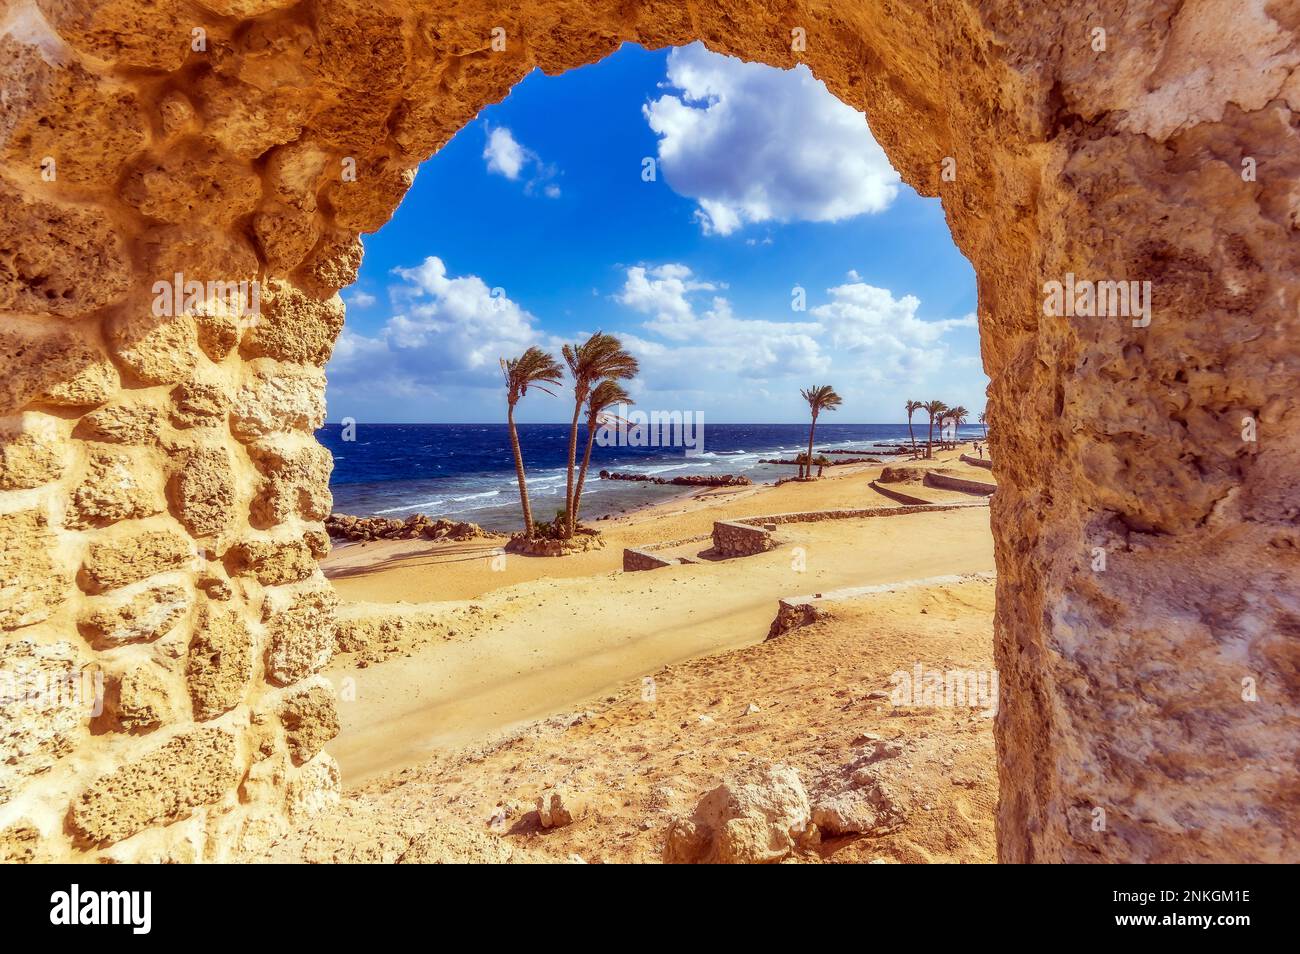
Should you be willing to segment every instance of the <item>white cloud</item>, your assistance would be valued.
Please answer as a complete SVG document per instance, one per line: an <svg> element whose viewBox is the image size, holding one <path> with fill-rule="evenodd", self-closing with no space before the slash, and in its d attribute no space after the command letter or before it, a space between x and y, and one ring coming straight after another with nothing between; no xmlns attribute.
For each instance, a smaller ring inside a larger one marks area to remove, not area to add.
<svg viewBox="0 0 1300 954"><path fill-rule="evenodd" d="M488 171L502 175L508 179L517 180L530 154L515 140L510 130L505 127L498 127L489 131L483 155L487 162Z"/></svg>
<svg viewBox="0 0 1300 954"><path fill-rule="evenodd" d="M833 221L886 209L897 195L899 178L870 132L864 116L835 98L802 64L787 72L714 54L698 43L669 53L667 85L680 90L647 104L642 112L659 137L659 165L673 190L698 202L696 216L705 232L727 235L749 223L771 221Z"/></svg>
<svg viewBox="0 0 1300 954"><path fill-rule="evenodd" d="M348 305L360 308L368 308L374 305L377 301L375 296L364 291L358 290L354 290L345 296L345 301Z"/></svg>
<svg viewBox="0 0 1300 954"><path fill-rule="evenodd" d="M752 384L739 381L835 376L847 394L850 382L872 386L903 383L945 367L951 360L945 333L956 328L975 326L974 315L926 322L917 315L920 302L915 296L895 297L890 291L857 281L826 290L830 300L804 313L792 313L788 320L737 317L729 300L716 292L725 287L699 278L683 263L627 267L625 281L615 300L647 317L642 326L648 335L625 337L644 366L640 386L648 390L727 391L726 375L737 378L736 390L750 391Z"/></svg>
<svg viewBox="0 0 1300 954"><path fill-rule="evenodd" d="M505 127L495 127L488 131L483 157L487 162L487 170L513 181L519 181L527 169L531 168L531 174L524 185L524 193L531 195L539 191L548 198L555 199L561 196L560 186L551 181L559 172L554 165L545 163L537 153L521 145L515 138L511 130Z"/></svg>
<svg viewBox="0 0 1300 954"><path fill-rule="evenodd" d="M333 397L369 400L379 396L431 396L441 386L496 387L499 383L498 358L518 353L539 339L534 317L505 295L501 288L491 288L476 275L449 277L444 261L433 255L414 268L393 270L401 282L389 288L393 314L375 334L369 336L344 329L327 370Z"/></svg>

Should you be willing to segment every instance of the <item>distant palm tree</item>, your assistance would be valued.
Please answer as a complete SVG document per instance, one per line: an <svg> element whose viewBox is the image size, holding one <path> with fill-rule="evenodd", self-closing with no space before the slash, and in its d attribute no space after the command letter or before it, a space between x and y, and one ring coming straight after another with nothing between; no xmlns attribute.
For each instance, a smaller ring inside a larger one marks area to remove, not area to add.
<svg viewBox="0 0 1300 954"><path fill-rule="evenodd" d="M929 426L926 459L932 459L933 431L935 420L940 417L947 410L947 406L944 402L937 400L933 400L923 404L922 409L926 411L929 417Z"/></svg>
<svg viewBox="0 0 1300 954"><path fill-rule="evenodd" d="M624 350L618 338L598 331L580 345L563 345L562 352L574 381L575 406L571 426L567 463L565 536L572 536L576 529L576 517L573 505L574 475L576 459L578 421L585 402L596 383L604 379L619 380L633 378L639 370L638 361Z"/></svg>
<svg viewBox="0 0 1300 954"><path fill-rule="evenodd" d="M979 424L983 427L985 441L987 439L988 430L986 416L986 411L981 411L977 419Z"/></svg>
<svg viewBox="0 0 1300 954"><path fill-rule="evenodd" d="M823 411L836 410L842 403L842 399L834 390L832 386L814 386L805 390L801 390L801 394L808 403L811 411L811 422L807 459L807 477L812 478L813 450L815 428L819 414Z"/></svg>
<svg viewBox="0 0 1300 954"><path fill-rule="evenodd" d="M923 409L923 403L913 400L908 400L905 405L908 417L909 437L910 435L914 459L917 455L914 434L912 426L912 417L915 412Z"/></svg>
<svg viewBox="0 0 1300 954"><path fill-rule="evenodd" d="M552 355L536 347L530 347L521 356L500 362L507 389L508 415L508 427L515 464L525 525L525 535L532 536L534 527L521 448L514 419L515 406L531 387L555 395L545 385L556 387L561 383L563 369Z"/></svg>
<svg viewBox="0 0 1300 954"><path fill-rule="evenodd" d="M602 381L591 390L587 402L587 440L583 459L579 472L573 498L573 524L577 525L580 515L580 501L588 470L597 426L603 416L608 416L609 409L618 405L634 403L630 396L617 381L607 379Z"/></svg>
<svg viewBox="0 0 1300 954"><path fill-rule="evenodd" d="M963 406L960 405L955 408L951 409L947 412L946 417L953 420L954 424L953 437L953 447L957 447L957 429L965 423L969 415L969 411Z"/></svg>

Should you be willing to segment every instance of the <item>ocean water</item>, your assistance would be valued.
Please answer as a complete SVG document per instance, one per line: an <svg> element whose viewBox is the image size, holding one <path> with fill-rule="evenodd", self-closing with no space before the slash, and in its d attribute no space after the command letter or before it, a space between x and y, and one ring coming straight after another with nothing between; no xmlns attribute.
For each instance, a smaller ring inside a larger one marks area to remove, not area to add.
<svg viewBox="0 0 1300 954"><path fill-rule="evenodd" d="M403 518L417 512L475 522L492 529L518 530L522 518L507 425L503 424L356 424L354 440L344 441L340 424L326 424L316 435L335 457L331 483L335 512ZM795 475L794 467L758 464L760 458L791 457L807 448L807 424L714 424L704 423L702 453L690 456L680 447L593 447L591 469L583 491L582 514L585 521L679 495L688 488L598 479L599 469L672 477L696 474L737 474L760 484ZM535 519L550 519L564 504L568 424L522 424L518 427ZM816 449L860 449L870 455L876 441L907 442L907 425L817 423ZM962 438L982 437L982 427L967 425L959 430ZM923 421L915 427L917 440L925 440L926 429ZM579 428L579 456L585 441L585 429Z"/></svg>

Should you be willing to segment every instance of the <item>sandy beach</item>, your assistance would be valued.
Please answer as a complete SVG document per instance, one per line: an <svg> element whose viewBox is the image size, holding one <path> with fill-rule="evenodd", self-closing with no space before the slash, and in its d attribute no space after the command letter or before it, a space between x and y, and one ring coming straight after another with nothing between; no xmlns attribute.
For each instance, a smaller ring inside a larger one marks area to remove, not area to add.
<svg viewBox="0 0 1300 954"><path fill-rule="evenodd" d="M937 829L962 828L961 851L952 849L952 833L922 837L909 823L893 843L815 853L830 860L858 860L879 851L897 860L991 860L995 781L990 722L966 709L913 711L901 719L886 698L890 674L923 661L990 669L993 553L988 510L979 496L923 485L921 470L989 483L991 472L959 461L967 446L924 460L834 467L821 480L701 491L599 523L606 547L561 558L497 557L499 542L382 541L339 547L323 562L354 650L337 654L326 673L340 693L341 733L326 748L340 762L348 821L319 819L313 840L320 851L322 827L358 825L373 842L374 812L391 814L390 793L401 789L402 816L417 827L435 823L483 827L496 814L496 834L523 850L580 855L586 860L655 860L665 834L642 824L656 788L667 784L674 796L656 811L660 821L688 808L703 792L749 760L801 764L809 777L833 768L808 759L815 751L850 753L862 733L906 741L907 762L890 759L899 801L919 806L907 816ZM780 524L772 551L719 560L708 536L715 521L785 513L903 506L871 487L885 466L914 468L915 478L886 486L923 500L964 505L952 510ZM525 818L538 792L560 782L595 794L600 825L576 824L560 839ZM820 598L816 623L765 642L780 600L802 594ZM659 552L699 561L646 572L623 572L622 548L673 544ZM700 724L713 727L705 750L696 737ZM500 831L502 812L511 816L509 833ZM864 717L845 721L846 705ZM830 736L848 733L839 751ZM945 780L958 765L961 784Z"/></svg>

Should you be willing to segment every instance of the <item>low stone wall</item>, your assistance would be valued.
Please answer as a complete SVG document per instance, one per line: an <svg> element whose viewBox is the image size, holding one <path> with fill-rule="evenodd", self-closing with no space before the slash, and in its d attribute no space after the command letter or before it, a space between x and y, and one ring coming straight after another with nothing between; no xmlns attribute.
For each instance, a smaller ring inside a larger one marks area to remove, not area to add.
<svg viewBox="0 0 1300 954"><path fill-rule="evenodd" d="M669 566L680 565L681 561L675 558L668 558L660 557L651 552L639 549L625 548L623 552L623 570L629 572L657 569Z"/></svg>
<svg viewBox="0 0 1300 954"><path fill-rule="evenodd" d="M970 465L988 469L992 469L992 463L991 459L985 458L972 457L962 453L960 460Z"/></svg>
<svg viewBox="0 0 1300 954"><path fill-rule="evenodd" d="M922 498L913 496L883 485L877 481L871 481L870 486L879 493L886 497L897 501L906 505L924 505L930 502Z"/></svg>
<svg viewBox="0 0 1300 954"><path fill-rule="evenodd" d="M901 506L880 506L876 507L789 513L741 518L734 522L752 526L775 525L790 523L816 522L824 520L849 519L883 516L892 516L923 512L934 512L987 506L987 503L980 501L959 501L951 503L936 504L932 503Z"/></svg>
<svg viewBox="0 0 1300 954"><path fill-rule="evenodd" d="M991 495L998 489L995 484L949 476L931 471L927 473L924 482L928 486L956 490L964 492L985 495Z"/></svg>
<svg viewBox="0 0 1300 954"><path fill-rule="evenodd" d="M726 556L739 556L752 555L773 549L776 545L768 530L751 525L754 519L745 522L733 521L718 521L713 524L713 542L715 550Z"/></svg>

